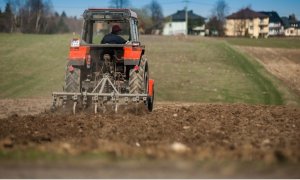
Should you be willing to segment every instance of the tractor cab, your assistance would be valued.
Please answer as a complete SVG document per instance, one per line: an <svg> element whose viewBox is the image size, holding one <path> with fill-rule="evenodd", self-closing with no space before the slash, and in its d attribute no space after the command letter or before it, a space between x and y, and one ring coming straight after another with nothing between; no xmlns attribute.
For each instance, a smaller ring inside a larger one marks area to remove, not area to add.
<svg viewBox="0 0 300 180"><path fill-rule="evenodd" d="M136 13L128 9L88 9L83 13L84 22L82 34L82 43L91 44L99 44L105 35L111 33L111 30L114 25L120 26L122 30L120 36L124 39L129 42L139 42L138 32L137 25L138 27L138 22Z"/></svg>

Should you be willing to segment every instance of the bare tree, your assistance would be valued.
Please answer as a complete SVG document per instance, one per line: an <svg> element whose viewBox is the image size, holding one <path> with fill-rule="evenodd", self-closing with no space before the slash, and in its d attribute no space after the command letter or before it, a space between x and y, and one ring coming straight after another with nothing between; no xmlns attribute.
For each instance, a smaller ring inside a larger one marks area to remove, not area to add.
<svg viewBox="0 0 300 180"><path fill-rule="evenodd" d="M149 3L151 4L146 5L144 9L149 16L151 17L152 23L152 27L149 28L153 30L156 29L161 29L162 27L164 17L163 15L163 11L161 5L155 0L153 0Z"/></svg>
<svg viewBox="0 0 300 180"><path fill-rule="evenodd" d="M138 25L139 31L141 34L145 34L146 32L146 30L150 29L152 26L153 25L152 20L149 14L148 10L145 9L145 7L141 9L134 8L133 11L137 13L139 21Z"/></svg>
<svg viewBox="0 0 300 180"><path fill-rule="evenodd" d="M212 16L212 18L211 16L208 22L207 21L206 28L208 28L210 30L209 33L209 35L214 36L218 35L217 32L218 34L218 29L220 29L220 24L216 16Z"/></svg>
<svg viewBox="0 0 300 180"><path fill-rule="evenodd" d="M111 7L116 8L123 8L128 7L130 3L129 0L112 0L110 1Z"/></svg>
<svg viewBox="0 0 300 180"><path fill-rule="evenodd" d="M212 15L211 19L214 19L214 23L212 24L215 24L214 30L218 31L219 35L223 36L225 33L224 34L225 29L224 27L226 19L226 17L229 11L229 7L225 0L218 0L215 5L213 9L212 10Z"/></svg>
<svg viewBox="0 0 300 180"><path fill-rule="evenodd" d="M153 22L159 22L163 20L163 11L161 6L156 0L152 0L150 4L146 6L148 7L146 8L148 8L150 13L149 13Z"/></svg>
<svg viewBox="0 0 300 180"><path fill-rule="evenodd" d="M218 20L224 23L227 15L229 11L229 7L227 3L226 4L225 0L218 0L215 5L214 9L213 10L213 15L217 17Z"/></svg>

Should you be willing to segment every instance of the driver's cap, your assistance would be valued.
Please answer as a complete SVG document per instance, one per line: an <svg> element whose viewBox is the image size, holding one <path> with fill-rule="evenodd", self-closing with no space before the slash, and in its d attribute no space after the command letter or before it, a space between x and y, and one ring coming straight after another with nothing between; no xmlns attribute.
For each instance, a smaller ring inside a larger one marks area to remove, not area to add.
<svg viewBox="0 0 300 180"><path fill-rule="evenodd" d="M116 33L121 31L122 30L119 25L113 25L112 29L112 33Z"/></svg>

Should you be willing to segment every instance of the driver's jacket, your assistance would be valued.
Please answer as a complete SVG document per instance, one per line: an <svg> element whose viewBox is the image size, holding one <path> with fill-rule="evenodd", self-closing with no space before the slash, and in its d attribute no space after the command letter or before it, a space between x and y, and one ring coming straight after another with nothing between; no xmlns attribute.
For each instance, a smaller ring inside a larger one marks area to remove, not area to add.
<svg viewBox="0 0 300 180"><path fill-rule="evenodd" d="M102 44L125 44L126 42L126 40L119 36L115 34L110 33L110 34L105 35L102 40L101 43Z"/></svg>

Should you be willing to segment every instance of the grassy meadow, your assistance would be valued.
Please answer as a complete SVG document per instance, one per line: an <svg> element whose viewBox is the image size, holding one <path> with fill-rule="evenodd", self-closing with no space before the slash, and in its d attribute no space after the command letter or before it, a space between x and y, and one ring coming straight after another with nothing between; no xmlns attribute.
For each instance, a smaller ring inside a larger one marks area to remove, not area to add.
<svg viewBox="0 0 300 180"><path fill-rule="evenodd" d="M276 80L265 71L263 67L245 55L235 50L230 44L237 44L235 43L211 38L187 37L142 36L141 40L146 46L146 54L148 58L150 66L150 76L155 79L156 100L161 101L172 101L214 103L239 103L262 104L284 104L286 100L283 95L278 89L279 84L274 83ZM72 35L33 35L11 34L0 34L0 98L46 97L51 97L51 92L62 90L64 75L64 69L68 52L68 47Z"/></svg>
<svg viewBox="0 0 300 180"><path fill-rule="evenodd" d="M274 48L286 48L299 49L300 47L300 39L299 37L287 38L280 38L272 37L265 39L261 38L257 39L253 38L254 39L241 37L239 38L224 38L224 40L230 44L234 45L247 46L263 47Z"/></svg>
<svg viewBox="0 0 300 180"><path fill-rule="evenodd" d="M46 96L50 97L53 90L62 89L64 74L64 68L66 61L69 43L72 36L70 35L29 35L15 34L11 35L5 34L0 34L0 64L1 69L0 74L0 98L13 98L39 96Z"/></svg>

